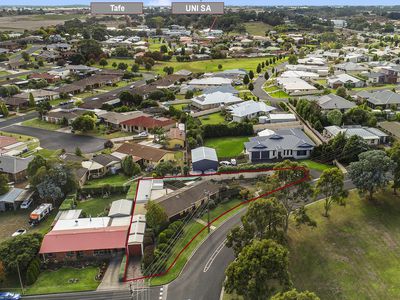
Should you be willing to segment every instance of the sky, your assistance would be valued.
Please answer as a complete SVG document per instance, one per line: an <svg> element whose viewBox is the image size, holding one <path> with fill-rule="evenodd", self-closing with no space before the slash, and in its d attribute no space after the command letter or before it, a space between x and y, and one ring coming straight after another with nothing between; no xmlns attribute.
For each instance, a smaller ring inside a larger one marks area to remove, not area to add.
<svg viewBox="0 0 400 300"><path fill-rule="evenodd" d="M286 5L288 6L307 5L311 6L332 5L400 5L400 0L252 0L250 5ZM92 0L94 1L86 0L0 0L0 5L57 5L88 4L91 2L104 2L108 0ZM136 2L144 2L145 5L170 5L171 0L139 0ZM248 0L225 0L225 5L248 5L250 4ZM129 0L123 0L119 1L117 0L114 2L129 2ZM180 0L172 0L176 1Z"/></svg>

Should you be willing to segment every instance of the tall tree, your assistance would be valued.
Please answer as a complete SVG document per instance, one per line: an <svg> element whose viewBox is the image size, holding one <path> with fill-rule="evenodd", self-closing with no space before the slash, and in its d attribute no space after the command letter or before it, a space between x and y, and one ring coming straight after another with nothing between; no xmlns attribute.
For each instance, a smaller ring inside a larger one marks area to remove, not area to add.
<svg viewBox="0 0 400 300"><path fill-rule="evenodd" d="M396 164L393 171L393 186L392 184L394 194L397 194L397 190L400 186L400 144L399 142L395 142L392 148L391 147L388 151L389 156Z"/></svg>
<svg viewBox="0 0 400 300"><path fill-rule="evenodd" d="M359 161L353 162L349 165L348 172L350 178L355 185L360 191L368 193L370 201L373 199L373 193L377 190L385 187L389 183L390 179L390 172L394 170L395 162L388 157L384 151L380 150L372 150L359 154Z"/></svg>
<svg viewBox="0 0 400 300"><path fill-rule="evenodd" d="M333 203L338 203L344 194L344 176L342 172L337 168L325 169L322 174L318 180L316 184L315 191L315 196L321 195L325 197L324 204L324 216L327 217L329 216L329 211Z"/></svg>
<svg viewBox="0 0 400 300"><path fill-rule="evenodd" d="M136 175L140 173L141 171L140 166L136 163L133 160L132 156L128 156L124 158L122 162L122 169L125 175L130 176Z"/></svg>
<svg viewBox="0 0 400 300"><path fill-rule="evenodd" d="M276 288L279 287L286 290L291 285L288 268L288 250L274 241L264 239L263 241L255 240L250 244L243 248L236 260L231 263L226 270L225 290L229 293L235 293L242 296L246 299L261 300L267 299L276 292Z"/></svg>
<svg viewBox="0 0 400 300"><path fill-rule="evenodd" d="M232 229L227 238L227 246L234 249L236 257L240 252L240 251L254 239L266 239L270 238L280 241L283 239L283 234L285 223L285 209L281 203L274 198L270 198L266 199L261 199L251 202L246 213L242 218L242 227L238 226Z"/></svg>
<svg viewBox="0 0 400 300"><path fill-rule="evenodd" d="M9 180L8 181L8 176L5 174L0 174L0 195L2 195L8 192L10 188L8 184Z"/></svg>
<svg viewBox="0 0 400 300"><path fill-rule="evenodd" d="M246 74L243 79L243 84L246 85L250 82L249 76Z"/></svg>
<svg viewBox="0 0 400 300"><path fill-rule="evenodd" d="M34 97L32 93L30 93L29 96L29 106L31 107L35 107L35 101Z"/></svg>
<svg viewBox="0 0 400 300"><path fill-rule="evenodd" d="M160 204L150 200L146 203L145 208L146 206L146 221L149 226L149 227L154 229L156 233L160 232L168 223L168 217L164 209Z"/></svg>

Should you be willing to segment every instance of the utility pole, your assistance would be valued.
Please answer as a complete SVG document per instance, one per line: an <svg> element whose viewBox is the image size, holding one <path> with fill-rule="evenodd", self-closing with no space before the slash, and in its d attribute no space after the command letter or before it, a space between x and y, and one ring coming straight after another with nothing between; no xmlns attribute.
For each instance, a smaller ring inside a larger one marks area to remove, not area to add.
<svg viewBox="0 0 400 300"><path fill-rule="evenodd" d="M16 262L17 266L17 270L19 278L21 288L22 292L23 295L24 293L24 288L22 280L19 266L18 259L17 257Z"/></svg>
<svg viewBox="0 0 400 300"><path fill-rule="evenodd" d="M207 208L207 217L208 234L210 234L210 209L209 205L210 197L210 192L206 190L205 189L205 194L207 198L207 204L206 202Z"/></svg>

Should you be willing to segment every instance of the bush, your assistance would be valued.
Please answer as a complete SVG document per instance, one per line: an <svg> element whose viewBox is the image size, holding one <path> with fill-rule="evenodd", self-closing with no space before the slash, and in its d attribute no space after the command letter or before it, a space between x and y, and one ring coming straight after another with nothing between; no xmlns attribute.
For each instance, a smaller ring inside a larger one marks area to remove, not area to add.
<svg viewBox="0 0 400 300"><path fill-rule="evenodd" d="M82 195L83 194L88 194L97 196L100 195L104 195L105 193L114 194L122 194L127 192L129 188L129 185L126 186L122 185L103 185L105 186L92 187L88 186L88 187L83 186L81 190Z"/></svg>
<svg viewBox="0 0 400 300"><path fill-rule="evenodd" d="M253 125L250 123L230 123L228 124L210 124L204 125L202 126L203 132L203 137L206 138L220 137L231 136L250 136L254 134Z"/></svg>
<svg viewBox="0 0 400 300"><path fill-rule="evenodd" d="M36 282L40 274L40 261L36 256L29 264L26 273L26 283L29 285L31 285Z"/></svg>
<svg viewBox="0 0 400 300"><path fill-rule="evenodd" d="M270 163L265 163L263 164L245 164L238 166L221 166L218 168L218 172L237 172L245 170L255 170L272 169L274 166L274 164Z"/></svg>
<svg viewBox="0 0 400 300"><path fill-rule="evenodd" d="M75 207L75 203L76 195L74 194L68 194L65 199L62 203L59 208L59 210L69 210L74 208Z"/></svg>
<svg viewBox="0 0 400 300"><path fill-rule="evenodd" d="M154 246L152 245L144 248L144 252L141 263L141 267L142 269L143 275L150 275L151 271L152 270L148 270L148 268L154 260L155 259L154 250Z"/></svg>

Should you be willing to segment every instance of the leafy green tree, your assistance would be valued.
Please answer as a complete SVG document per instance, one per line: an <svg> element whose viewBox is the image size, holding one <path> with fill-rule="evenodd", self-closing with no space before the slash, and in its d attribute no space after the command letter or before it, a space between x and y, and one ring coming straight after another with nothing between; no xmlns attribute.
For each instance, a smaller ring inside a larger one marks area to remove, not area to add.
<svg viewBox="0 0 400 300"><path fill-rule="evenodd" d="M36 106L36 110L39 114L39 118L43 118L41 117L45 115L51 110L52 107L49 101L41 101L43 102L39 102Z"/></svg>
<svg viewBox="0 0 400 300"><path fill-rule="evenodd" d="M243 83L244 85L248 85L250 81L249 76L246 74L243 79Z"/></svg>
<svg viewBox="0 0 400 300"><path fill-rule="evenodd" d="M75 118L71 124L71 127L76 131L86 132L94 129L95 127L96 122L96 118L89 115L82 115L76 118Z"/></svg>
<svg viewBox="0 0 400 300"><path fill-rule="evenodd" d="M348 172L350 178L356 187L362 192L367 192L371 201L373 198L373 194L376 190L384 188L388 184L390 180L390 174L393 170L395 166L395 162L388 157L384 151L380 150L369 150L371 151L364 152L359 155L359 161L353 162L349 165Z"/></svg>
<svg viewBox="0 0 400 300"><path fill-rule="evenodd" d="M29 106L31 107L35 107L35 103L36 105L34 97L32 93L30 93L29 96Z"/></svg>
<svg viewBox="0 0 400 300"><path fill-rule="evenodd" d="M98 59L103 53L101 46L101 44L95 40L91 39L82 39L78 44L78 48L77 46L78 51L86 60L87 61L91 59Z"/></svg>
<svg viewBox="0 0 400 300"><path fill-rule="evenodd" d="M270 77L268 71L266 71L264 75L265 80L269 80Z"/></svg>
<svg viewBox="0 0 400 300"><path fill-rule="evenodd" d="M271 300L320 300L320 299L315 293L308 291L306 291L300 292L295 289L286 292L282 292L275 295L271 297Z"/></svg>
<svg viewBox="0 0 400 300"><path fill-rule="evenodd" d="M154 229L156 232L160 232L168 223L168 217L166 213L164 208L158 203L154 201L151 200L146 203L145 208L146 206L146 221L149 227Z"/></svg>
<svg viewBox="0 0 400 300"><path fill-rule="evenodd" d="M335 125L340 126L342 123L342 118L343 116L340 110L335 109L330 111L327 114L327 118L328 122L332 125Z"/></svg>
<svg viewBox="0 0 400 300"><path fill-rule="evenodd" d="M0 195L2 195L8 192L10 188L8 184L8 176L5 174L0 174Z"/></svg>
<svg viewBox="0 0 400 300"><path fill-rule="evenodd" d="M128 156L124 158L122 162L122 169L125 175L129 176L133 176L139 174L141 171L140 166L136 163L133 160L132 156Z"/></svg>
<svg viewBox="0 0 400 300"><path fill-rule="evenodd" d="M251 80L254 78L254 72L251 70L250 70L248 75Z"/></svg>
<svg viewBox="0 0 400 300"><path fill-rule="evenodd" d="M391 159L391 160L395 162L395 166L393 172L393 186L392 184L394 194L397 194L397 190L400 186L400 144L399 142L395 142L393 146L393 147L388 150L388 154Z"/></svg>
<svg viewBox="0 0 400 300"><path fill-rule="evenodd" d="M324 216L329 218L329 211L333 203L339 203L344 194L344 176L342 172L337 168L331 168L323 171L322 175L321 175L316 184L315 191L315 196L321 195L325 197L324 204Z"/></svg>
<svg viewBox="0 0 400 300"><path fill-rule="evenodd" d="M163 44L163 45L160 46L160 52L163 53L167 53L168 51L168 47L167 46Z"/></svg>
<svg viewBox="0 0 400 300"><path fill-rule="evenodd" d="M28 177L30 177L34 176L37 172L39 168L43 167L47 167L47 162L45 158L42 158L44 157L40 155L36 155L31 162L29 162L27 169L27 173Z"/></svg>
<svg viewBox="0 0 400 300"><path fill-rule="evenodd" d="M107 66L108 65L108 61L104 58L103 58L99 61L99 65L103 67Z"/></svg>
<svg viewBox="0 0 400 300"><path fill-rule="evenodd" d="M81 156L83 155L81 149L78 147L76 147L75 150L75 155L82 157Z"/></svg>
<svg viewBox="0 0 400 300"><path fill-rule="evenodd" d="M240 252L246 245L250 244L253 239L267 239L269 238L282 241L285 224L285 209L283 205L274 198L269 198L267 199L261 199L251 202L246 213L242 218L242 227L238 226L233 228L227 237L227 247L233 248L236 256L238 256Z"/></svg>
<svg viewBox="0 0 400 300"><path fill-rule="evenodd" d="M294 65L298 63L298 59L296 55L292 54L293 55L289 55L288 59L288 63Z"/></svg>
<svg viewBox="0 0 400 300"><path fill-rule="evenodd" d="M218 70L221 70L223 68L222 64L218 64Z"/></svg>
<svg viewBox="0 0 400 300"><path fill-rule="evenodd" d="M155 167L154 171L156 172L157 176L162 177L167 175L168 174L173 174L176 172L176 168L172 162L170 161L163 161L165 162L161 162Z"/></svg>
<svg viewBox="0 0 400 300"><path fill-rule="evenodd" d="M343 148L342 155L341 153L340 161L345 163L349 163L358 159L359 154L369 150L371 148L370 147L364 139L359 136L355 135L347 139L345 146Z"/></svg>
<svg viewBox="0 0 400 300"><path fill-rule="evenodd" d="M345 87L339 87L336 91L336 95L342 97L342 98L346 98L347 96L347 91Z"/></svg>
<svg viewBox="0 0 400 300"><path fill-rule="evenodd" d="M131 68L131 71L135 73L139 72L139 68L141 67L137 64L133 64Z"/></svg>
<svg viewBox="0 0 400 300"><path fill-rule="evenodd" d="M7 273L15 274L17 271L17 264L22 272L23 271L26 270L29 264L37 255L41 245L42 239L42 235L38 233L34 233L30 234L21 235L11 239L7 239L0 244L0 261L2 262Z"/></svg>
<svg viewBox="0 0 400 300"><path fill-rule="evenodd" d="M30 61L30 57L29 53L25 52L27 51L22 51L24 52L21 52L21 56L22 58L25 62L29 62Z"/></svg>
<svg viewBox="0 0 400 300"><path fill-rule="evenodd" d="M262 69L261 64L258 64L257 69L256 67L256 72L259 73L261 73Z"/></svg>
<svg viewBox="0 0 400 300"><path fill-rule="evenodd" d="M0 103L0 110L1 114L5 117L8 117L9 113L9 111L5 103Z"/></svg>
<svg viewBox="0 0 400 300"><path fill-rule="evenodd" d="M120 70L127 70L128 66L128 64L121 62L119 63L117 68Z"/></svg>
<svg viewBox="0 0 400 300"><path fill-rule="evenodd" d="M250 91L254 90L254 85L251 81L248 86L248 88Z"/></svg>
<svg viewBox="0 0 400 300"><path fill-rule="evenodd" d="M262 240L254 240L242 250L236 259L230 264L226 270L226 280L224 285L225 289L228 293L235 293L242 296L246 299L261 300L267 299L276 292L277 286L285 290L291 286L288 267L289 262L288 255L288 250L274 241L264 239Z"/></svg>

